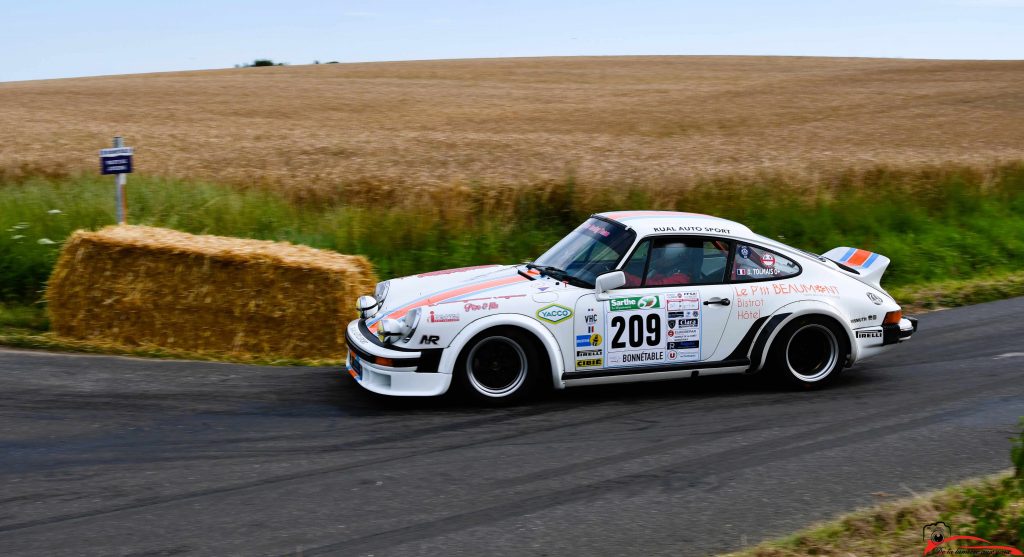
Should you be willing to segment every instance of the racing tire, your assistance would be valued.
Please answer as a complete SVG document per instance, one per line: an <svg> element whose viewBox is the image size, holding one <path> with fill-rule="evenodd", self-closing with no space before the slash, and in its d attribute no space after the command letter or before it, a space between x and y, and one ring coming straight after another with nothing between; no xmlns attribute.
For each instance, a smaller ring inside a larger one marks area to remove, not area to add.
<svg viewBox="0 0 1024 557"><path fill-rule="evenodd" d="M769 364L774 376L780 380L784 385L805 390L823 387L835 380L847 362L850 350L848 338L844 331L830 319L812 316L806 316L795 319L781 330L774 341L769 356Z"/></svg>
<svg viewBox="0 0 1024 557"><path fill-rule="evenodd" d="M463 349L455 364L453 381L456 395L474 402L490 406L513 404L527 400L538 391L547 369L538 344L532 336L525 332L511 327L502 327L484 331L472 339Z"/></svg>

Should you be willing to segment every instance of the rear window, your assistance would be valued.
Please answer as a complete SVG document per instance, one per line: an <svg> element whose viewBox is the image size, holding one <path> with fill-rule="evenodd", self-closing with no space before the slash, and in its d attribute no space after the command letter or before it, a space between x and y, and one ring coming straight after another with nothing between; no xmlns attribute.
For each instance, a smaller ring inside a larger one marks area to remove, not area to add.
<svg viewBox="0 0 1024 557"><path fill-rule="evenodd" d="M766 249L742 243L736 243L731 278L735 282L778 279L794 276L800 273L801 269L797 263L781 255Z"/></svg>

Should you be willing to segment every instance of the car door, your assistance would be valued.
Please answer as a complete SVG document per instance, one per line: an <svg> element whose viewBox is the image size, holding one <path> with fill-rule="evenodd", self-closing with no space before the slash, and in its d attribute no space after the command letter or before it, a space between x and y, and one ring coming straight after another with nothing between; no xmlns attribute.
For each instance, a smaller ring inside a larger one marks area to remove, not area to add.
<svg viewBox="0 0 1024 557"><path fill-rule="evenodd" d="M593 294L581 297L578 302L574 329L576 364L576 371L598 368L641 368L708 361L715 351L730 320L732 288L724 283L729 254L729 242L721 239L691 236L659 236L642 241L620 267L628 277L626 285L609 293L610 299L598 302Z"/></svg>

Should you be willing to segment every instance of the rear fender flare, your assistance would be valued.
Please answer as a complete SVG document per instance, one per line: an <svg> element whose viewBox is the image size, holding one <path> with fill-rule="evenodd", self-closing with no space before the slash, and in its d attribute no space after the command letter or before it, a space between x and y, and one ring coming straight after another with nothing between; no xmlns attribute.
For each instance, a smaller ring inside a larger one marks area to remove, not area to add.
<svg viewBox="0 0 1024 557"><path fill-rule="evenodd" d="M771 317L786 316L780 321L775 321L776 326L769 330L768 326L763 327L757 336L750 357L751 363L750 372L761 370L767 359L768 355L774 342L783 328L797 318L809 315L819 315L829 317L834 320L845 333L850 351L850 364L856 361L858 356L858 346L855 340L853 331L848 319L842 313L839 309L832 305L821 301L805 300L791 303L779 308ZM769 319L767 323L772 323L774 319Z"/></svg>
<svg viewBox="0 0 1024 557"><path fill-rule="evenodd" d="M539 342L549 359L549 365L552 376L552 384L557 389L564 389L564 383L561 378L564 368L562 352L556 339L550 331L536 320L522 315L514 314L497 314L478 319L474 321L461 330L444 350L439 365L439 371L452 374L459 355L465 347L476 335L485 330L496 327L505 326L517 327L533 335Z"/></svg>

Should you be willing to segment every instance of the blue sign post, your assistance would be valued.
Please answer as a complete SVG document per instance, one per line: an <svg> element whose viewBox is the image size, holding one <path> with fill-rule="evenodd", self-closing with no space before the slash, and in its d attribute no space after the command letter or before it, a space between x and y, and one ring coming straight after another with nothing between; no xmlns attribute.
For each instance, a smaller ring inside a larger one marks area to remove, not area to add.
<svg viewBox="0 0 1024 557"><path fill-rule="evenodd" d="M133 147L124 147L124 142L122 136L115 136L113 143L113 148L100 149L101 174L106 175L115 174L117 213L118 224L125 224L127 216L127 204L125 188L126 184L126 175L132 172L132 165Z"/></svg>

